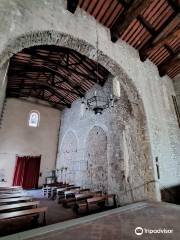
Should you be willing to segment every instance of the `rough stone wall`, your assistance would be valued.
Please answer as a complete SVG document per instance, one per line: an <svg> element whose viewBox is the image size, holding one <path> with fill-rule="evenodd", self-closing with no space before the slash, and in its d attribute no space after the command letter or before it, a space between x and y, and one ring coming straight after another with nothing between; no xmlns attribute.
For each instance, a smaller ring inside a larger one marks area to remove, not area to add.
<svg viewBox="0 0 180 240"><path fill-rule="evenodd" d="M154 157L157 156L159 160L160 176L159 184L161 189L175 186L180 184L180 133L174 106L172 98L172 95L176 95L173 84L172 80L167 77L161 79L160 86L161 94L163 95L158 96L157 102L161 107L159 110L160 111L155 120L154 127L151 132L153 136L154 141L153 148ZM160 98L162 102L160 105ZM156 105L156 112L158 108Z"/></svg>
<svg viewBox="0 0 180 240"><path fill-rule="evenodd" d="M124 42L120 40L116 43L110 42L110 34L109 30L99 24L90 16L78 8L74 15L65 9L66 5L66 0L22 0L0 0L0 65L7 61L10 56L26 47L44 44L51 44L69 47L76 50L92 59L96 60L96 48L97 34L102 37L99 43L99 62L111 72L115 76L119 77L125 86L130 101L134 101L133 97L131 93L134 88L138 90L139 95L143 102L147 121L148 132L147 136L152 152L152 159L154 172L156 175L155 158L158 155L160 168L160 186L172 186L180 183L180 175L178 169L180 142L179 130L173 109L167 110L167 105L171 105L171 94L174 93L171 79L166 76L161 78L156 67L148 60L143 63L141 62L137 51ZM164 98L163 85L167 90L168 100ZM0 95L4 94L2 88ZM165 101L170 103L165 105Z"/></svg>
<svg viewBox="0 0 180 240"><path fill-rule="evenodd" d="M66 157L67 175L67 179L74 183L84 187L89 187L94 190L102 190L109 193L113 193L117 194L119 203L122 204L139 200L150 199L154 199L155 195L154 176L152 171L153 167L150 157L150 150L146 135L147 127L145 123L145 116L141 100L134 98L134 104L130 103L127 94L122 85L120 86L120 97L115 104L114 108L108 109L101 115L95 115L93 112L85 110L80 100L74 102L71 109L68 109L63 112L60 133L59 149L58 153L57 164L58 169L62 167ZM103 89L105 95L112 89L112 79L109 79ZM87 93L87 97L92 95L96 88L96 85ZM72 168L77 177L71 178L72 172ZM69 152L64 155L64 149Z"/></svg>
<svg viewBox="0 0 180 240"><path fill-rule="evenodd" d="M72 131L70 131L66 133L61 143L61 153L60 151L61 157L61 164L57 166L59 170L59 168L66 168L67 166L67 170L60 172L60 175L58 180L60 181L67 182L65 181L73 183L74 182L78 182L78 176L79 172L76 155L77 151L77 139L75 135Z"/></svg>
<svg viewBox="0 0 180 240"><path fill-rule="evenodd" d="M85 160L87 163L87 169L84 173L84 175L83 179L87 181L84 184L92 189L97 190L101 190L104 192L108 192L108 171L107 150L107 137L105 132L101 127L95 126L90 130L90 131L88 135L86 145Z"/></svg>

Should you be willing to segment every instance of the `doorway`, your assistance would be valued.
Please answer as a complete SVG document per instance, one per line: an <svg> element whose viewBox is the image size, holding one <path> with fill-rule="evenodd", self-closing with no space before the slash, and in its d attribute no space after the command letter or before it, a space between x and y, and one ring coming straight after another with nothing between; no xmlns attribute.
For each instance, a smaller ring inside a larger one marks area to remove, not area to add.
<svg viewBox="0 0 180 240"><path fill-rule="evenodd" d="M13 186L22 186L23 189L31 189L38 188L38 183L40 171L40 168L41 156L17 156L16 159L16 164L15 169L13 182Z"/></svg>

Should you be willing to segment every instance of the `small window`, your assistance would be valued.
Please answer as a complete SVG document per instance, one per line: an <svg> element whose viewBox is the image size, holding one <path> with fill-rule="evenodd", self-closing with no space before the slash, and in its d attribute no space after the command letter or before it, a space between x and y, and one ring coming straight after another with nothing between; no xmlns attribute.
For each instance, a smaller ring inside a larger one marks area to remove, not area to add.
<svg viewBox="0 0 180 240"><path fill-rule="evenodd" d="M37 111L31 111L29 115L29 122L28 120L29 127L38 127L39 126L40 118L40 113Z"/></svg>

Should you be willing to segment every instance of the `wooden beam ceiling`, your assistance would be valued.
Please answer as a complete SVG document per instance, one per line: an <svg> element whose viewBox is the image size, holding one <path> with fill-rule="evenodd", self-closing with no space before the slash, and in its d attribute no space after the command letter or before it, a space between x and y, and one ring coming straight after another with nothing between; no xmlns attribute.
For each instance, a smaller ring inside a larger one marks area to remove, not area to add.
<svg viewBox="0 0 180 240"><path fill-rule="evenodd" d="M159 67L161 65L175 56L177 56L177 52L180 46L180 38L179 34L180 24L180 0L99 0L101 1L95 0L92 1L88 0L79 0L79 6L93 16L99 22L110 29L111 39L114 43L119 39L121 39L129 44L138 50L141 60L144 61L148 58ZM166 66L163 71L167 72L170 77L175 75L169 74L170 72L165 71Z"/></svg>
<svg viewBox="0 0 180 240"><path fill-rule="evenodd" d="M161 77L164 76L169 69L174 66L180 65L180 54L179 56L180 52L177 56L175 54L165 62L158 67L159 71Z"/></svg>
<svg viewBox="0 0 180 240"><path fill-rule="evenodd" d="M99 80L102 86L104 84L109 74L109 73L105 68L100 65L98 66L99 70L97 73L97 64L93 61L71 49L53 46L40 46L22 50L23 51L14 55L11 59L8 74L7 97L35 97L49 102L52 106L60 109L61 110L63 106L69 107L73 101L84 96L87 91Z"/></svg>
<svg viewBox="0 0 180 240"><path fill-rule="evenodd" d="M119 16L119 17L114 24L110 30L111 32L111 38L113 42L116 42L118 39L127 28L133 20L139 16L143 10L149 6L154 0L133 0L135 1L130 1L125 7L124 5L124 10L123 14ZM143 17L140 17L141 20L140 20L144 26L151 29L151 31L153 30L145 20Z"/></svg>
<svg viewBox="0 0 180 240"><path fill-rule="evenodd" d="M153 43L162 31L173 21L178 14L179 13L176 8L176 11L173 12L172 15L170 15L157 31L156 31L141 49L140 52L140 57L142 61L145 61L146 60L148 56L147 53L148 49L152 47L153 45Z"/></svg>

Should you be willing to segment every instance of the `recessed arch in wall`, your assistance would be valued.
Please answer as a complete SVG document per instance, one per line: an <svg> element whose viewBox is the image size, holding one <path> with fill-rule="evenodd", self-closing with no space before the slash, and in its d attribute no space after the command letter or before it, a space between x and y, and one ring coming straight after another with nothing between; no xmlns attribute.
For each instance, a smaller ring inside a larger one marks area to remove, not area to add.
<svg viewBox="0 0 180 240"><path fill-rule="evenodd" d="M86 145L86 153L87 171L87 181L86 185L91 187L91 189L96 190L100 190L104 192L108 192L108 170L107 149L107 136L105 132L102 128L98 126L94 126L90 131L87 138Z"/></svg>
<svg viewBox="0 0 180 240"><path fill-rule="evenodd" d="M76 136L74 132L70 130L66 132L62 140L61 145L59 151L59 158L60 160L57 165L56 168L60 170L59 175L60 181L65 181L71 183L75 183L76 181L76 175L78 174L77 157L77 153L78 141ZM61 173L61 169L63 168L63 170ZM67 168L67 170L64 169Z"/></svg>

